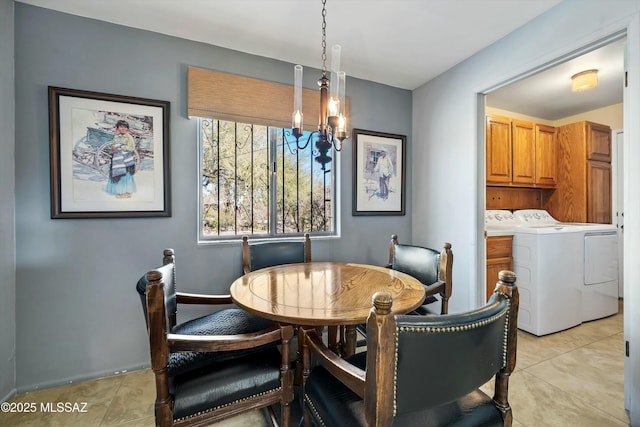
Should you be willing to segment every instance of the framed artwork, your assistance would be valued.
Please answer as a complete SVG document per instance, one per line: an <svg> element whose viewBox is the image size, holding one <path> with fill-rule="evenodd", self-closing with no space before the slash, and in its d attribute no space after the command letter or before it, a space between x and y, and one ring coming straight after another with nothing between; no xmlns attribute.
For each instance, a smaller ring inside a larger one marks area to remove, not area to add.
<svg viewBox="0 0 640 427"><path fill-rule="evenodd" d="M405 181L406 136L358 129L354 129L352 133L354 166L353 171L353 193L352 212L353 216L362 215L405 215Z"/></svg>
<svg viewBox="0 0 640 427"><path fill-rule="evenodd" d="M169 132L169 102L54 87L49 87L50 168L51 180L51 218L102 218L171 216L170 193Z"/></svg>

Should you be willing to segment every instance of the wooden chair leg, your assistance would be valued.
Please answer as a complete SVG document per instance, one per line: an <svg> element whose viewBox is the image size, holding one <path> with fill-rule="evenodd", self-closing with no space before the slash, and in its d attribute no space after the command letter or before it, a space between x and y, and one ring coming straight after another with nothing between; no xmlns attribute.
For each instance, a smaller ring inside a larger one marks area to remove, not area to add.
<svg viewBox="0 0 640 427"><path fill-rule="evenodd" d="M445 296L446 297L442 297L441 302L441 314L443 315L448 314L448 302L449 298Z"/></svg>
<svg viewBox="0 0 640 427"><path fill-rule="evenodd" d="M327 327L328 331L328 347L333 351L337 353L339 353L340 349L339 348L340 343L338 330L338 326L329 326Z"/></svg>

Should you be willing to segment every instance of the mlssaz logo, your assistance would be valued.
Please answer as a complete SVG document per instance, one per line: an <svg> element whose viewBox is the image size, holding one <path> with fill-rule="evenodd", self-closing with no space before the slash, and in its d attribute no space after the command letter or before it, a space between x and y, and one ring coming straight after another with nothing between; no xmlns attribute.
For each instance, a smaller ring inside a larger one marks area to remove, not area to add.
<svg viewBox="0 0 640 427"><path fill-rule="evenodd" d="M87 402L40 402L40 412L45 412L54 413L58 412L65 413L87 413Z"/></svg>

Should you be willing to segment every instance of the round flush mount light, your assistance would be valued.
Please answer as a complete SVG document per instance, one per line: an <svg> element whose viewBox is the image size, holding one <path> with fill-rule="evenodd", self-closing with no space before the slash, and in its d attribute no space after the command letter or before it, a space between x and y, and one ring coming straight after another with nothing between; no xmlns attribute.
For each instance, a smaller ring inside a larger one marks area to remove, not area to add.
<svg viewBox="0 0 640 427"><path fill-rule="evenodd" d="M598 83L598 77L597 72L599 71L595 69L591 69L576 74L571 77L572 83L572 91L576 92L580 92L588 90L596 87Z"/></svg>

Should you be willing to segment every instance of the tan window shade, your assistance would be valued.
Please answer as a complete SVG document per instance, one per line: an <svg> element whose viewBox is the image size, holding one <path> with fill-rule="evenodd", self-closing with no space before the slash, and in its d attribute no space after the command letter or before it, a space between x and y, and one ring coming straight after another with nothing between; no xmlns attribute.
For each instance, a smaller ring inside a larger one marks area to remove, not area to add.
<svg viewBox="0 0 640 427"><path fill-rule="evenodd" d="M293 107L293 86L194 67L188 67L188 115L192 116L214 118L239 122L274 126L287 128L291 127ZM303 109L304 129L310 131L317 130L319 115L319 90L303 89ZM347 99L347 113L349 103Z"/></svg>

